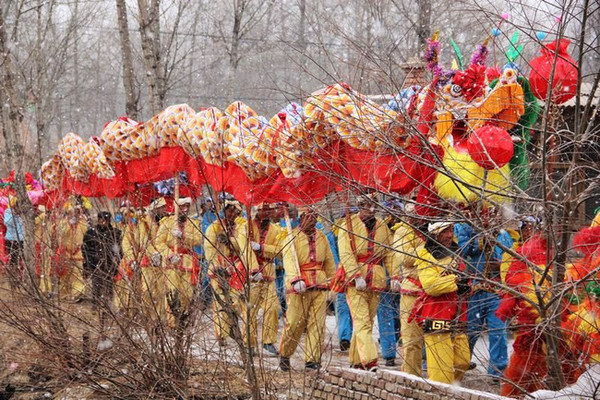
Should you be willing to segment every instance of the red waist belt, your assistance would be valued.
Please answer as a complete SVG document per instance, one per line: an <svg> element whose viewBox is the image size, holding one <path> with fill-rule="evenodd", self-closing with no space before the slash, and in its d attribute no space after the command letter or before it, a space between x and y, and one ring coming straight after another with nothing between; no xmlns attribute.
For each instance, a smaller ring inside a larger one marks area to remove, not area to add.
<svg viewBox="0 0 600 400"><path fill-rule="evenodd" d="M323 270L323 262L315 262L313 261L300 265L300 270L301 278L305 283L307 289L328 290L329 288L328 284L324 283L319 285L317 278L317 273ZM293 287L287 290L288 293L295 293Z"/></svg>
<svg viewBox="0 0 600 400"><path fill-rule="evenodd" d="M274 260L263 257L262 255L256 254L256 257L259 267L258 269L252 271L252 274L260 272L261 274L264 270L265 265L269 263L273 263L273 261ZM262 280L260 281L271 282L275 280L273 277L268 276L264 276Z"/></svg>
<svg viewBox="0 0 600 400"><path fill-rule="evenodd" d="M371 265L382 265L382 258L376 257L374 257L372 253L368 253L366 254L357 256L357 262L361 263L365 263Z"/></svg>
<svg viewBox="0 0 600 400"><path fill-rule="evenodd" d="M126 263L121 263L118 271L114 278L114 281L117 282L121 280L126 276L130 281L133 277L134 272L130 265L137 261L131 261ZM140 268L147 268L150 264L148 258L144 256L140 263Z"/></svg>
<svg viewBox="0 0 600 400"><path fill-rule="evenodd" d="M402 289L401 292L402 295L416 296L420 296L423 292L422 286L419 280L415 278L408 276L404 278L404 279L412 283L420 289L418 290L410 290Z"/></svg>
<svg viewBox="0 0 600 400"><path fill-rule="evenodd" d="M67 275L68 269L65 261L83 261L83 256L80 249L78 248L72 251L68 250L63 247L59 247L56 253L52 259L53 267L53 272L56 276L63 277ZM75 255L79 255L79 257L75 257Z"/></svg>
<svg viewBox="0 0 600 400"><path fill-rule="evenodd" d="M310 263L302 264L300 267L301 272L308 271L315 271L322 270L323 268L323 263L319 262L308 262Z"/></svg>
<svg viewBox="0 0 600 400"><path fill-rule="evenodd" d="M378 257L374 257L372 252L367 252L367 254L357 256L357 262L360 263L367 264L367 270L366 275L364 278L366 282L368 288L375 291L383 291L387 288L383 287L378 287L374 282L374 267L377 265L382 266L382 259ZM349 283L353 286L354 281Z"/></svg>
<svg viewBox="0 0 600 400"><path fill-rule="evenodd" d="M263 265L268 263L272 263L273 261L272 259L266 258L264 256L257 254L256 253L256 258L259 265L263 266Z"/></svg>
<svg viewBox="0 0 600 400"><path fill-rule="evenodd" d="M57 252L56 255L57 258L66 257L70 258L76 261L81 261L83 260L83 256L81 252L81 249L79 248L72 250L68 250L63 247L60 247ZM75 257L76 255L80 255L79 257Z"/></svg>
<svg viewBox="0 0 600 400"><path fill-rule="evenodd" d="M185 267L183 264L183 260L181 260L179 264L175 266L170 266L166 269L177 269L183 272L191 273L191 282L194 287L198 284L200 272L200 267L199 262L193 251L184 247L179 247L177 250L177 254L182 255L187 255L192 256L193 266L190 268ZM172 247L170 251L175 251Z"/></svg>
<svg viewBox="0 0 600 400"><path fill-rule="evenodd" d="M466 310L466 301L461 301L462 304L459 310L459 298L456 292L449 293L438 296L430 296L423 291L415 303L407 322L416 321L421 324L427 319L436 320L452 321L459 315L458 321L466 321L466 312L462 313Z"/></svg>

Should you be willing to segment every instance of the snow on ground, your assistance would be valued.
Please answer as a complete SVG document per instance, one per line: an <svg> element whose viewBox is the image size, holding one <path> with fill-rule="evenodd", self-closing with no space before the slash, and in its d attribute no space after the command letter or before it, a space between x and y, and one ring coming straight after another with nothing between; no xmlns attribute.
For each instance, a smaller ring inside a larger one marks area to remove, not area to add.
<svg viewBox="0 0 600 400"><path fill-rule="evenodd" d="M201 334L197 334L192 350L195 357L208 360L224 360L235 363L242 363L239 351L233 340L228 339L226 348L220 348L215 338L210 313L203 314L201 325L205 326ZM463 382L463 386L495 393L499 393L499 384L493 382L487 374L489 356L487 335L483 334L475 348L473 359L477 364L477 368L467 373ZM326 319L326 335L322 363L324 368L333 367L349 367L348 353L339 351L339 343L337 337L337 322L335 316L328 315ZM278 370L278 359L260 350L256 363L262 368ZM304 366L303 351L304 345L303 339L291 360L293 371L302 371ZM397 349L396 367L385 367L381 359L381 368L396 370L400 370L402 362L400 345ZM377 342L379 338L378 324L376 320L373 335ZM281 318L278 333L280 338L283 330L283 321ZM509 357L512 350L512 338L509 342Z"/></svg>
<svg viewBox="0 0 600 400"><path fill-rule="evenodd" d="M563 389L559 391L554 391L542 390L532 393L532 397L536 399L600 399L600 364L594 364L584 373L583 373L575 384Z"/></svg>

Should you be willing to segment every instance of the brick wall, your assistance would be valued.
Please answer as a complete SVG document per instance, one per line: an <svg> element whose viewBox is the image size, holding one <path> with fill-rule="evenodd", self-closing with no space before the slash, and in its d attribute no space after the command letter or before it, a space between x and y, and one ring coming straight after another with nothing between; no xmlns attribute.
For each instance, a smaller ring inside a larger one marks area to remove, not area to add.
<svg viewBox="0 0 600 400"><path fill-rule="evenodd" d="M306 399L327 400L368 400L372 399L393 400L448 400L452 399L475 400L494 400L503 399L503 397L491 394L433 382L400 372L389 370L380 370L375 373L351 369L332 368L313 377L302 393L298 392L291 394L287 399L294 400Z"/></svg>

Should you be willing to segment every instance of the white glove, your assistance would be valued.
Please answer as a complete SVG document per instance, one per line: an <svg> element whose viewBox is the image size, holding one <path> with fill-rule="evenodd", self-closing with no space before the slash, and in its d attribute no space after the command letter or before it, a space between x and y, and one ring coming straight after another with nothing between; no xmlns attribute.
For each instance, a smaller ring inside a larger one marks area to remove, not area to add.
<svg viewBox="0 0 600 400"><path fill-rule="evenodd" d="M255 282L259 282L263 280L263 274L260 272L256 272L258 273L253 274L251 278L252 281Z"/></svg>
<svg viewBox="0 0 600 400"><path fill-rule="evenodd" d="M131 262L130 267L133 271L136 271L137 270L139 266L137 262L136 261L132 261L134 262Z"/></svg>
<svg viewBox="0 0 600 400"><path fill-rule="evenodd" d="M299 280L293 284L293 288L296 293L304 293L306 290L306 285L304 281L303 280Z"/></svg>
<svg viewBox="0 0 600 400"><path fill-rule="evenodd" d="M250 243L251 245L252 250L256 251L260 251L261 249L261 245L258 243L253 241Z"/></svg>
<svg viewBox="0 0 600 400"><path fill-rule="evenodd" d="M118 244L113 244L111 248L112 252L115 254L119 254L120 250L120 248Z"/></svg>
<svg viewBox="0 0 600 400"><path fill-rule="evenodd" d="M354 279L354 281L356 290L361 291L365 291L367 288L367 284L364 278L362 277L358 277Z"/></svg>
<svg viewBox="0 0 600 400"><path fill-rule="evenodd" d="M397 293L401 291L401 281L397 279L392 279L390 282L390 288L392 292L396 292Z"/></svg>
<svg viewBox="0 0 600 400"><path fill-rule="evenodd" d="M157 252L157 253L152 254L151 259L152 265L156 267L162 266L161 265L162 262L162 258L161 254Z"/></svg>
<svg viewBox="0 0 600 400"><path fill-rule="evenodd" d="M170 256L170 263L173 264L178 264L181 260L180 256L179 256L176 254Z"/></svg>
<svg viewBox="0 0 600 400"><path fill-rule="evenodd" d="M173 236L176 238L181 238L183 236L183 232L178 228L174 228L172 232Z"/></svg>

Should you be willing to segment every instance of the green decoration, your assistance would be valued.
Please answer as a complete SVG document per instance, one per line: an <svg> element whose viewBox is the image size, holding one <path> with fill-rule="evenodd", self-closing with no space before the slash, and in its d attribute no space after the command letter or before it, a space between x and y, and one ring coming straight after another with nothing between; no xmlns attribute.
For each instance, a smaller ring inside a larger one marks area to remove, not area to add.
<svg viewBox="0 0 600 400"><path fill-rule="evenodd" d="M517 44L519 36L519 32L515 31L512 36L510 40L510 44L509 47L506 52L506 56L510 64L511 63L513 62L518 58L523 48L522 44L517 46Z"/></svg>
<svg viewBox="0 0 600 400"><path fill-rule="evenodd" d="M456 58L458 65L462 72L463 70L464 72L464 64L463 57L459 48L455 41L451 38L450 37L450 42L454 50L456 57Z"/></svg>
<svg viewBox="0 0 600 400"><path fill-rule="evenodd" d="M581 303L581 299L577 294L573 293L568 293L566 294L565 295L565 299L572 305L580 305Z"/></svg>
<svg viewBox="0 0 600 400"><path fill-rule="evenodd" d="M524 105L525 111L515 126L508 133L512 136L519 136L522 140L518 143L514 143L514 153L512 158L509 163L512 179L520 189L525 190L529 187L530 170L527 152L527 147L531 139L529 131L536 122L540 112L540 105L538 101L531 91L528 80L520 75L517 80L523 89L525 105ZM496 86L498 80L494 80L490 85L492 88Z"/></svg>
<svg viewBox="0 0 600 400"><path fill-rule="evenodd" d="M600 285L599 283L595 281L590 281L586 286L586 292L590 295L594 297L596 299L600 298Z"/></svg>

